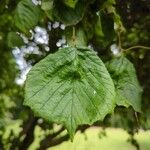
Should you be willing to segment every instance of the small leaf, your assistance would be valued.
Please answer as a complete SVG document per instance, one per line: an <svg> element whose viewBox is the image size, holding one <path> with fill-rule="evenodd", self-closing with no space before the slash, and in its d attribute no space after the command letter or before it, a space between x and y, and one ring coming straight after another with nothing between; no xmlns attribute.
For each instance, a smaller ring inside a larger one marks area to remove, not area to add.
<svg viewBox="0 0 150 150"><path fill-rule="evenodd" d="M105 48L108 47L109 44L113 41L115 33L114 27L114 23L113 16L111 14L107 14L106 12L102 10L102 11L99 12L98 15L97 14L94 18L95 22L94 27L94 36L95 42L96 40L98 44L102 46L101 47Z"/></svg>
<svg viewBox="0 0 150 150"><path fill-rule="evenodd" d="M50 20L53 20L53 10L54 0L42 0L42 2L41 6L42 10L44 10L47 16Z"/></svg>
<svg viewBox="0 0 150 150"><path fill-rule="evenodd" d="M114 82L116 90L116 103L119 105L126 106L124 107L132 106L135 110L136 111L140 112L141 110L141 88L139 85L138 80L137 78L135 69L133 65L128 59L123 56L112 59L110 62L109 61L106 65L109 72Z"/></svg>
<svg viewBox="0 0 150 150"><path fill-rule="evenodd" d="M111 15L106 13L102 11L99 13L101 26L102 27L102 31L104 35L104 38L107 40L112 40L113 39L115 34L114 27L114 21Z"/></svg>
<svg viewBox="0 0 150 150"><path fill-rule="evenodd" d="M121 18L117 12L117 11L115 7L116 1L114 0L107 0L103 5L102 9L106 9L108 11L106 12L113 15L114 24L114 28L116 32L124 32L125 30L125 29L121 20Z"/></svg>
<svg viewBox="0 0 150 150"><path fill-rule="evenodd" d="M17 33L13 32L9 32L7 38L7 43L10 48L19 47L23 45L24 44L23 40Z"/></svg>
<svg viewBox="0 0 150 150"><path fill-rule="evenodd" d="M53 8L53 6L54 0L42 0L41 9L42 7L42 9L47 11L48 10L52 10Z"/></svg>
<svg viewBox="0 0 150 150"><path fill-rule="evenodd" d="M113 82L105 66L98 56L94 52L93 50L86 48L79 48L69 47L67 48L62 48L54 54L49 55L34 66L29 73L27 77L25 88L25 99L24 104L31 107L31 108L38 116L42 117L51 122L55 122L66 126L72 140L75 133L76 128L80 125L85 124L91 124L98 120L102 120L107 114L112 112L115 106L114 100L115 94Z"/></svg>
<svg viewBox="0 0 150 150"><path fill-rule="evenodd" d="M95 29L95 35L99 37L104 37L104 34L102 30L102 27L100 15L96 15L95 18L94 31Z"/></svg>
<svg viewBox="0 0 150 150"><path fill-rule="evenodd" d="M72 8L75 8L76 4L78 1L79 0L63 0L66 5Z"/></svg>
<svg viewBox="0 0 150 150"><path fill-rule="evenodd" d="M23 0L19 2L17 6L14 18L15 23L16 27L17 27L22 31L26 33L28 33L28 31L32 28L37 25L38 22L41 15L41 11L39 7L33 4L31 0Z"/></svg>

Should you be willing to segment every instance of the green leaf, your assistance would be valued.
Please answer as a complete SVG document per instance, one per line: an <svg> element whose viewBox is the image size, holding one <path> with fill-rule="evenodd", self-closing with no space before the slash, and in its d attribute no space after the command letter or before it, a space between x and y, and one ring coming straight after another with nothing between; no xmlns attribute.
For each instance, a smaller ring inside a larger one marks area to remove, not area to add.
<svg viewBox="0 0 150 150"><path fill-rule="evenodd" d="M72 140L75 133L76 128L80 125L85 124L91 124L98 120L102 120L107 114L112 112L115 106L114 98L115 94L113 82L104 64L103 63L93 50L86 48L81 48L69 47L67 48L61 48L58 52L49 55L34 66L29 73L27 77L25 88L25 99L24 104L30 107L37 115L46 119L46 120L62 124L66 127Z"/></svg>
<svg viewBox="0 0 150 150"><path fill-rule="evenodd" d="M52 10L54 1L52 0L42 0L42 4L41 7L42 9L47 11L48 10Z"/></svg>
<svg viewBox="0 0 150 150"><path fill-rule="evenodd" d="M112 40L113 39L115 34L114 27L114 21L111 15L106 13L102 11L99 13L100 18L100 22L98 23L101 23L102 31L105 39L108 40Z"/></svg>
<svg viewBox="0 0 150 150"><path fill-rule="evenodd" d="M17 6L14 18L15 23L16 27L20 29L22 31L26 33L35 26L36 26L39 20L41 15L41 11L39 7L39 6L34 5L31 0L23 0L19 2Z"/></svg>
<svg viewBox="0 0 150 150"><path fill-rule="evenodd" d="M79 0L63 0L66 5L72 8L75 8L76 4L78 1Z"/></svg>
<svg viewBox="0 0 150 150"><path fill-rule="evenodd" d="M121 56L116 58L115 58L111 60L111 61L106 64L108 70L111 75L112 79L113 79L116 90L116 103L119 105L126 106L124 107L132 106L135 110L136 111L140 112L141 110L141 91L142 91L140 86L139 85L138 80L137 78L135 69L133 65L128 59L123 56Z"/></svg>
<svg viewBox="0 0 150 150"><path fill-rule="evenodd" d="M79 0L81 1L75 0L42 0L42 4L41 7L45 12L48 18L53 21L58 21L66 25L66 26L75 25L80 21L81 21L89 4L94 2L94 0Z"/></svg>
<svg viewBox="0 0 150 150"><path fill-rule="evenodd" d="M106 9L108 11L106 12L113 15L114 25L114 27L115 31L120 32L124 32L125 30L125 29L122 23L121 18L117 12L117 11L115 6L116 2L115 0L107 0L103 5L102 9Z"/></svg>
<svg viewBox="0 0 150 150"><path fill-rule="evenodd" d="M42 10L44 10L47 16L50 20L53 20L53 9L54 1L52 0L42 0L42 2L41 6Z"/></svg>
<svg viewBox="0 0 150 150"><path fill-rule="evenodd" d="M104 33L103 32L101 20L100 15L96 15L95 18L94 31L95 29L95 35L99 37L104 37Z"/></svg>
<svg viewBox="0 0 150 150"><path fill-rule="evenodd" d="M95 41L98 41L96 42L102 46L100 47L105 47L105 48L111 43L114 38L115 34L114 25L114 20L112 15L111 14L107 14L106 12L102 10L102 11L99 12L98 15L97 15L94 17L95 23L93 26L94 26L94 37Z"/></svg>
<svg viewBox="0 0 150 150"><path fill-rule="evenodd" d="M95 21L93 17L91 17L90 12L88 15L83 18L81 23L81 27L84 32L86 36L87 41L89 41L93 38L94 32L94 27ZM92 19L92 23L91 21Z"/></svg>
<svg viewBox="0 0 150 150"><path fill-rule="evenodd" d="M13 32L9 32L7 38L7 43L10 48L19 47L23 45L24 44L23 40L17 33Z"/></svg>
<svg viewBox="0 0 150 150"><path fill-rule="evenodd" d="M85 12L88 5L91 1L83 0L78 1L75 6L75 8L68 7L66 4L61 1L56 0L55 3L53 10L53 14L56 19L61 22L65 24L66 25L74 25L78 23L78 22L82 20L83 17Z"/></svg>

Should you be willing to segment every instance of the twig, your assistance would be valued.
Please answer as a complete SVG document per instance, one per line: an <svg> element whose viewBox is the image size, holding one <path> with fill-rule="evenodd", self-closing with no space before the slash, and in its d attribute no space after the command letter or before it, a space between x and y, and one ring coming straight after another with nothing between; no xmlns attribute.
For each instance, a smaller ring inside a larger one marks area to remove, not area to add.
<svg viewBox="0 0 150 150"><path fill-rule="evenodd" d="M126 51L139 48L144 49L150 50L150 47L142 46L136 45L138 46L134 46L126 49L123 49L123 51Z"/></svg>
<svg viewBox="0 0 150 150"><path fill-rule="evenodd" d="M118 45L120 50L122 50L122 49L121 41L120 32L117 33L118 37Z"/></svg>
<svg viewBox="0 0 150 150"><path fill-rule="evenodd" d="M30 145L33 141L34 139L34 134L33 136L34 132L34 129L36 125L37 121L37 117L36 119L32 114L31 112L30 114L30 118L29 116L28 120L23 123L23 129L21 133L20 132L19 137L15 138L12 142L12 145L10 149L11 150L17 149L17 148L22 150L26 150ZM23 141L21 142L20 143L20 139L24 134L25 136L25 137Z"/></svg>
<svg viewBox="0 0 150 150"><path fill-rule="evenodd" d="M139 48L144 49L150 50L150 47L144 46L139 45L130 47L126 49L124 49L122 48L121 39L120 32L117 33L118 37L118 45L120 50L122 51L126 51Z"/></svg>
<svg viewBox="0 0 150 150"><path fill-rule="evenodd" d="M140 127L139 121L137 113L138 112L134 112L135 117L137 124L137 131Z"/></svg>
<svg viewBox="0 0 150 150"><path fill-rule="evenodd" d="M76 38L75 31L75 27L73 27L72 40L73 45L75 48L76 44Z"/></svg>
<svg viewBox="0 0 150 150"><path fill-rule="evenodd" d="M56 138L57 136L58 135L62 132L64 131L64 127L61 128L61 129L54 133L49 135L44 139L42 140L40 144L40 148L37 150L45 150L50 147L60 144L65 141L69 139L69 135L68 134L60 137L58 138Z"/></svg>

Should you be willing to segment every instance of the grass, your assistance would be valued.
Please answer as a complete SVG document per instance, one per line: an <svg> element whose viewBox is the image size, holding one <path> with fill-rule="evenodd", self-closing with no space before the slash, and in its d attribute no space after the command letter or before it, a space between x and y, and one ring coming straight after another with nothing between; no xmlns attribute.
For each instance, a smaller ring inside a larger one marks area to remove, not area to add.
<svg viewBox="0 0 150 150"><path fill-rule="evenodd" d="M49 149L50 150L136 150L136 148L130 144L127 140L129 137L129 136L124 130L120 129L113 129L111 128L106 130L106 136L104 136L101 138L98 136L101 130L100 128L89 128L85 133L85 134L78 133L76 134L73 142L70 142L70 141L62 143L62 144ZM150 150L150 131L144 132L145 131L140 131L135 137L140 145L141 150Z"/></svg>

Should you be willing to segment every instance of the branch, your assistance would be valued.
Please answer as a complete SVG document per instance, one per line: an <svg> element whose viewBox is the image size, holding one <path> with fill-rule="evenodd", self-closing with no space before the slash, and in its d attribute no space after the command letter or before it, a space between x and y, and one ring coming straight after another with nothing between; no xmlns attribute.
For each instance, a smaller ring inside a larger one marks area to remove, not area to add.
<svg viewBox="0 0 150 150"><path fill-rule="evenodd" d="M61 137L56 139L57 136L65 130L63 126L61 129L54 133L49 135L44 139L41 141L39 150L45 150L50 147L60 144L64 141L68 140L69 138L69 136L67 135Z"/></svg>
<svg viewBox="0 0 150 150"><path fill-rule="evenodd" d="M76 44L76 38L75 31L75 27L73 27L72 40L73 45L75 48Z"/></svg>
<svg viewBox="0 0 150 150"><path fill-rule="evenodd" d="M120 50L122 50L121 39L120 32L117 33L118 37L118 45Z"/></svg>
<svg viewBox="0 0 150 150"><path fill-rule="evenodd" d="M0 135L0 150L4 150L3 144L2 141L2 137Z"/></svg>
<svg viewBox="0 0 150 150"><path fill-rule="evenodd" d="M135 150L140 150L141 149L139 143L138 142L134 137L134 132L130 131L128 132L130 136L128 140L128 142L129 142L137 149Z"/></svg>
<svg viewBox="0 0 150 150"><path fill-rule="evenodd" d="M29 116L30 116L28 120L23 123L23 129L21 133L20 132L19 137L15 138L12 142L12 144L10 150L14 150L14 149L18 148L22 150L26 150L30 145L33 141L34 139L34 134L33 136L34 132L34 129L36 125L37 121L37 117L36 119L30 112ZM24 134L25 136L25 137L23 141L21 143L20 139Z"/></svg>
<svg viewBox="0 0 150 150"><path fill-rule="evenodd" d="M125 49L122 50L126 51L139 48L150 50L150 47L142 46L135 46Z"/></svg>
<svg viewBox="0 0 150 150"><path fill-rule="evenodd" d="M45 150L50 147L55 146L62 143L63 142L68 140L69 139L69 135L68 134L60 137L58 138L56 138L59 134L63 132L65 129L63 126L61 129L54 133L49 135L44 139L41 141L39 150ZM83 125L85 126L81 126L77 129L79 130L83 133L89 126L90 125Z"/></svg>
<svg viewBox="0 0 150 150"><path fill-rule="evenodd" d="M66 142L69 138L69 135L64 135L66 136L63 136L59 138L51 140L46 138L43 143L42 146L41 144L39 150L45 150L50 147L55 146L64 142L65 140Z"/></svg>
<svg viewBox="0 0 150 150"><path fill-rule="evenodd" d="M30 118L32 119L28 127L29 128L24 129L23 134L24 132L26 136L25 137L22 143L20 144L19 149L22 150L27 150L27 149L31 144L34 140L34 130L37 122L37 118Z"/></svg>

